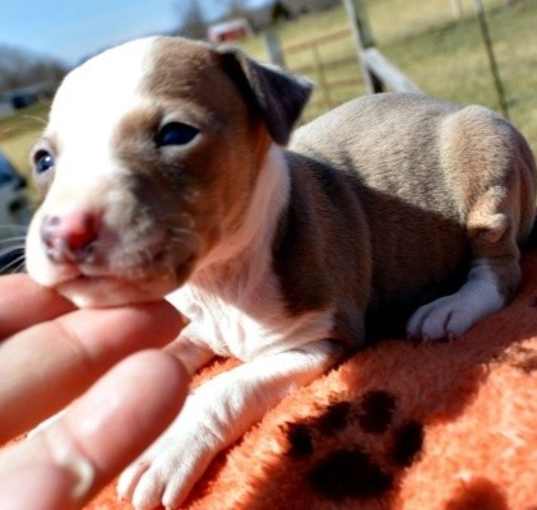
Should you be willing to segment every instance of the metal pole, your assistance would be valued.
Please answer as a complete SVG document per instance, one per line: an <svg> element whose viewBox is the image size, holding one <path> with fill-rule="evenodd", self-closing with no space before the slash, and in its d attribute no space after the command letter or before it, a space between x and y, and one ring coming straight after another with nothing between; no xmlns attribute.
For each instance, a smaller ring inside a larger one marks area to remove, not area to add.
<svg viewBox="0 0 537 510"><path fill-rule="evenodd" d="M348 15L356 45L360 66L361 66L365 85L368 93L382 92L384 89L382 82L368 68L364 52L365 49L375 46L375 43L370 28L365 6L362 0L343 0Z"/></svg>
<svg viewBox="0 0 537 510"><path fill-rule="evenodd" d="M317 43L313 43L312 47L312 51L314 59L316 70L319 77L319 85L320 83L324 102L328 110L332 108L332 104L329 87L326 77L325 71L320 53L319 48Z"/></svg>
<svg viewBox="0 0 537 510"><path fill-rule="evenodd" d="M462 0L450 0L452 11L454 16L458 18L461 18L463 14L463 9Z"/></svg>
<svg viewBox="0 0 537 510"><path fill-rule="evenodd" d="M490 69L492 74L500 105L501 110L506 119L510 119L504 86L500 76L498 67L494 52L491 38L482 1L480 0L474 0L474 2L481 31L488 57Z"/></svg>
<svg viewBox="0 0 537 510"><path fill-rule="evenodd" d="M264 34L265 44L271 63L275 64L283 68L286 67L283 50L282 49L279 38L274 29L269 27Z"/></svg>

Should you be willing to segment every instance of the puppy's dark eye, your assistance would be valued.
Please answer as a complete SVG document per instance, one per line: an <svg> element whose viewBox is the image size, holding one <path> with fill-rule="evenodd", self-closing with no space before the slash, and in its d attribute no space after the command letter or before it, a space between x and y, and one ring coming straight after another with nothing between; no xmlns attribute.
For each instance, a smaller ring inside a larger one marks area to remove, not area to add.
<svg viewBox="0 0 537 510"><path fill-rule="evenodd" d="M184 123L176 122L170 122L162 127L156 136L155 141L157 146L184 145L193 140L199 132L199 129Z"/></svg>
<svg viewBox="0 0 537 510"><path fill-rule="evenodd" d="M40 150L35 153L33 158L36 172L39 174L46 172L51 169L54 165L55 161L53 156L49 152L45 150Z"/></svg>

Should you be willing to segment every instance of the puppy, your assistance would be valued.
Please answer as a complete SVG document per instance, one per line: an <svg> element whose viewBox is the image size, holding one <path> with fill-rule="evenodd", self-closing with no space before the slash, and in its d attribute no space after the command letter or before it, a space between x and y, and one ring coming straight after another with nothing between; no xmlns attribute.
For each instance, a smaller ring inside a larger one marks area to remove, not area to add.
<svg viewBox="0 0 537 510"><path fill-rule="evenodd" d="M234 49L218 49L185 39L160 37L137 40L102 53L68 74L54 99L47 128L33 151L35 177L44 199L31 224L27 241L27 269L36 282L56 289L80 307L115 306L167 297L190 321L170 348L192 374L216 355L237 357L245 363L193 390L171 428L120 476L118 492L138 509L177 508L217 453L231 444L290 391L315 379L348 353L364 345L367 327L389 322L396 312L415 310L406 325L410 336L435 339L460 335L481 318L501 308L512 297L520 280L519 245L527 240L534 221L536 170L531 152L522 136L509 123L482 107L465 108L421 96L386 94L359 99L336 109L297 131L289 150L284 149L311 91L310 83L259 64Z"/></svg>

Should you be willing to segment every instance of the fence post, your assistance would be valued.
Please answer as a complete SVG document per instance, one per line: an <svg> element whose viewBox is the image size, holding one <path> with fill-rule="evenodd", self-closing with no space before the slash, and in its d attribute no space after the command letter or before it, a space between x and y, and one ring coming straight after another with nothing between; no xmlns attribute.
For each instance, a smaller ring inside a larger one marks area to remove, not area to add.
<svg viewBox="0 0 537 510"><path fill-rule="evenodd" d="M489 30L482 1L480 0L474 0L476 11L488 57L490 69L492 74L500 105L501 110L506 119L509 119L509 114L505 91L503 86L493 48Z"/></svg>
<svg viewBox="0 0 537 510"><path fill-rule="evenodd" d="M343 0L350 22L357 50L359 60L363 75L365 85L368 93L382 92L384 88L382 81L369 70L364 53L365 49L375 46L375 43L370 28L366 10L363 0Z"/></svg>
<svg viewBox="0 0 537 510"><path fill-rule="evenodd" d="M461 18L463 14L463 9L462 0L450 0L452 10L454 17L456 17Z"/></svg>
<svg viewBox="0 0 537 510"><path fill-rule="evenodd" d="M323 99L327 108L327 109L331 109L333 105L332 104L329 87L326 77L326 73L323 65L322 60L317 43L313 43L312 48L312 52L314 59L316 70L319 77L319 84L323 95Z"/></svg>
<svg viewBox="0 0 537 510"><path fill-rule="evenodd" d="M265 45L269 56L270 62L283 68L286 67L283 50L282 49L278 35L272 27L269 27L264 33Z"/></svg>

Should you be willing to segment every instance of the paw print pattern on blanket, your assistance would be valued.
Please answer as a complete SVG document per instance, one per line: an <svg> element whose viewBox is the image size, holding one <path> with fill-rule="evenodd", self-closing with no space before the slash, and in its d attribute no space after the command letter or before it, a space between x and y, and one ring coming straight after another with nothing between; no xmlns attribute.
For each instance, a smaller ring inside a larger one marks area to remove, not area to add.
<svg viewBox="0 0 537 510"><path fill-rule="evenodd" d="M322 443L323 439L336 434L344 434L347 427L357 423L365 433L379 436L379 442L387 445L384 452L382 463L377 462L374 455L362 448L359 443L350 443L348 447L326 452L307 472L306 477L310 488L324 499L336 502L349 498L358 499L380 498L386 495L395 485L397 470L411 466L418 458L423 446L424 436L423 426L418 420L408 420L396 425L393 422L397 407L396 398L393 394L382 390L373 390L365 393L358 402L343 401L332 404L319 416L300 423L287 423L287 436L289 443L288 455L297 460L308 459Z"/></svg>

